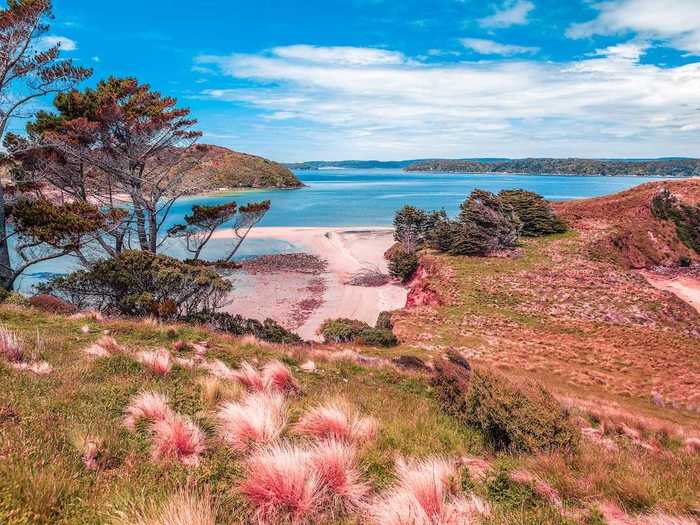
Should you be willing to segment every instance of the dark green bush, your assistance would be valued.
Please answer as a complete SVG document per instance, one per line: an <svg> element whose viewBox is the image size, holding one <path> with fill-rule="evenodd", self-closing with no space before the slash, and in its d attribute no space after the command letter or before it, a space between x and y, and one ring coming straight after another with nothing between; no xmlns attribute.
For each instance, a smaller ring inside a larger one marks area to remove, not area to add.
<svg viewBox="0 0 700 525"><path fill-rule="evenodd" d="M326 343L353 343L371 346L379 346L386 347L395 346L399 343L397 339L390 329L374 328L361 321L341 318L338 319L327 319L320 327L319 332Z"/></svg>
<svg viewBox="0 0 700 525"><path fill-rule="evenodd" d="M663 220L670 220L675 224L678 237L687 247L700 254L700 206L696 205L689 205L682 202L672 193L667 188L663 188L652 198L651 205L652 214L657 218Z"/></svg>
<svg viewBox="0 0 700 525"><path fill-rule="evenodd" d="M561 448L572 449L577 446L579 435L570 422L566 413L551 395L539 385L528 383L517 385L500 376L481 370L468 370L454 361L444 361L436 364L432 383L441 406L445 411L465 424L479 428L494 449L521 452L535 452Z"/></svg>
<svg viewBox="0 0 700 525"><path fill-rule="evenodd" d="M392 316L391 312L386 311L382 311L379 315L377 320L375 324L375 328L380 329L393 330L393 325Z"/></svg>
<svg viewBox="0 0 700 525"><path fill-rule="evenodd" d="M525 452L534 452L562 448L575 448L578 442L578 433L570 422L566 413L552 396L541 385L531 384L517 386L504 378L485 371L473 371L466 399L465 421L478 427L484 432L487 439L495 449Z"/></svg>
<svg viewBox="0 0 700 525"><path fill-rule="evenodd" d="M407 251L403 249L396 249L391 255L389 259L388 266L389 272L391 276L399 279L404 283L409 281L419 266L419 259L416 253Z"/></svg>
<svg viewBox="0 0 700 525"><path fill-rule="evenodd" d="M368 324L361 321L342 318L337 319L328 319L324 321L319 330L320 333L326 343L347 343L354 342L363 331L371 328Z"/></svg>
<svg viewBox="0 0 700 525"><path fill-rule="evenodd" d="M226 296L231 288L230 282L220 277L217 272L209 268L189 265L175 258L142 251L126 251L116 257L94 262L85 270L81 270L64 277L55 278L41 287L41 291L61 298L81 309L89 307L130 316L142 316L153 315L171 318L205 312L212 312L224 304Z"/></svg>
<svg viewBox="0 0 700 525"><path fill-rule="evenodd" d="M529 237L535 237L552 234L565 232L567 229L566 225L556 216L548 202L539 194L520 189L504 190L499 192L498 196L503 203L509 206L514 210L522 224L521 235Z"/></svg>
<svg viewBox="0 0 700 525"><path fill-rule="evenodd" d="M297 335L281 326L275 321L271 319L267 319L263 322L253 319L246 319L239 315L234 315L224 312L207 312L205 313L199 313L187 316L180 319L181 321L190 323L205 324L217 330L240 336L245 335L253 335L259 339L269 342L279 344L299 344L304 341Z"/></svg>
<svg viewBox="0 0 700 525"><path fill-rule="evenodd" d="M363 330L359 333L356 339L357 343L369 346L388 347L398 346L398 340L391 330L370 327Z"/></svg>

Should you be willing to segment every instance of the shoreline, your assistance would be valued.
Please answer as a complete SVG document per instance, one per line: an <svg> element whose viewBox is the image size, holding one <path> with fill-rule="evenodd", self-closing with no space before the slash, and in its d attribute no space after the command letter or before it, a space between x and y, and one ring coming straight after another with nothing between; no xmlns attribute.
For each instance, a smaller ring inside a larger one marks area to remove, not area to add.
<svg viewBox="0 0 700 525"><path fill-rule="evenodd" d="M387 268L383 254L393 243L393 228L387 227L260 227L250 231L249 239L286 241L302 252L314 255L326 261L327 268L316 276L292 271L277 272L273 271L257 275L240 274L233 277L234 288L229 297L231 303L222 310L235 314L258 318L270 317L290 327L303 338L309 340L319 340L317 331L325 319L342 317L361 320L373 326L381 311L399 309L405 307L408 291L406 287L392 283L377 287L350 286L347 281L354 273L368 267L386 272ZM298 327L290 324L297 311L310 301L315 301L315 308L308 312ZM228 230L224 229L215 233L214 238L228 238ZM318 286L319 279L323 283L323 287Z"/></svg>

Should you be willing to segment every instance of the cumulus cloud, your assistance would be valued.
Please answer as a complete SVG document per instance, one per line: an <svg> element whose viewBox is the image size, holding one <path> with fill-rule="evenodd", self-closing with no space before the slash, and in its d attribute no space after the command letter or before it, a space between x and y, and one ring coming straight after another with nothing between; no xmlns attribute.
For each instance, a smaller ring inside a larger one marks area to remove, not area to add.
<svg viewBox="0 0 700 525"><path fill-rule="evenodd" d="M324 47L305 45L295 45L291 46L273 48L272 53L279 57L322 64L327 63L339 64L351 66L361 66L391 64L399 64L405 61L404 55L400 52L371 48L345 47Z"/></svg>
<svg viewBox="0 0 700 525"><path fill-rule="evenodd" d="M540 48L507 44L503 44L492 40L475 38L463 38L459 40L463 46L476 52L485 55L499 55L508 56L522 54L530 54L538 52Z"/></svg>
<svg viewBox="0 0 700 525"><path fill-rule="evenodd" d="M523 25L528 23L528 16L531 11L535 9L535 5L531 1L525 0L506 0L503 4L495 8L493 14L479 20L479 24L483 27L496 28L503 28L515 25Z"/></svg>
<svg viewBox="0 0 700 525"><path fill-rule="evenodd" d="M51 35L47 35L42 37L38 39L38 47L41 49L49 49L58 45L64 51L73 51L77 49L77 43L73 40L67 37Z"/></svg>
<svg viewBox="0 0 700 525"><path fill-rule="evenodd" d="M592 20L570 26L566 33L569 38L583 38L595 35L610 35L635 33L643 37L660 40L670 46L696 54L700 54L700 3L696 0L614 0L593 5L599 12L598 16Z"/></svg>
<svg viewBox="0 0 700 525"><path fill-rule="evenodd" d="M338 53L336 48L313 48L312 58L298 54L300 47L278 48L266 53L200 57L198 63L217 66L225 74L250 83L245 89L208 89L201 96L256 107L270 124L285 122L285 133L299 132L316 147L343 155L377 154L388 157L489 155L574 154L592 156L689 154L696 150L700 120L700 63L667 68L638 62L646 46L639 41L597 50L594 55L575 61L557 63L529 60L420 63L385 50L386 56L403 57L395 60L350 60L346 57L371 56L378 50L359 48Z"/></svg>

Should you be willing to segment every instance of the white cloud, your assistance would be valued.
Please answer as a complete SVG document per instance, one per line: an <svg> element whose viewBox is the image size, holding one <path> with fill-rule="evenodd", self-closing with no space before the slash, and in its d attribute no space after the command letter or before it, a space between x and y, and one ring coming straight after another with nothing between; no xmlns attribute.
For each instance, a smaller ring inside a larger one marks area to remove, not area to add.
<svg viewBox="0 0 700 525"><path fill-rule="evenodd" d="M305 45L294 45L290 46L273 48L272 53L281 58L305 61L315 63L354 66L380 65L387 64L399 64L405 61L404 55L398 52L372 48L344 47L324 47Z"/></svg>
<svg viewBox="0 0 700 525"><path fill-rule="evenodd" d="M507 44L503 44L492 40L475 38L462 38L460 41L464 47L485 55L499 55L508 56L522 54L530 54L538 52L540 48Z"/></svg>
<svg viewBox="0 0 700 525"><path fill-rule="evenodd" d="M493 14L479 20L479 24L483 27L503 28L515 25L523 25L528 23L528 16L531 11L535 9L535 5L531 2L527 0L506 0L500 7L496 7Z"/></svg>
<svg viewBox="0 0 700 525"><path fill-rule="evenodd" d="M69 38L61 36L50 35L38 38L38 49L49 49L55 46L59 45L62 51L73 51L77 49L77 43L73 40Z"/></svg>
<svg viewBox="0 0 700 525"><path fill-rule="evenodd" d="M562 64L532 60L420 63L404 57L401 61L381 63L370 60L364 65L338 58L335 48L313 48L322 59L300 59L297 45L290 52L278 47L273 53L200 57L200 64L216 64L224 73L251 85L243 89L210 89L201 92L201 96L254 107L262 113L267 126L285 124L284 133L303 137L308 156L323 150L325 156L399 158L431 156L512 155L650 156L697 154L700 120L700 62L670 68L638 63L646 45L642 42L632 42L598 50L593 56ZM351 56L372 56L373 49L357 49Z"/></svg>
<svg viewBox="0 0 700 525"><path fill-rule="evenodd" d="M93 61L97 63L101 62L101 58L98 56L93 56L92 58L92 62Z"/></svg>
<svg viewBox="0 0 700 525"><path fill-rule="evenodd" d="M642 37L660 40L669 45L693 53L700 54L700 2L696 0L613 0L593 5L599 12L598 16L590 21L570 26L566 34L571 38L582 38L594 35L608 35L636 33Z"/></svg>

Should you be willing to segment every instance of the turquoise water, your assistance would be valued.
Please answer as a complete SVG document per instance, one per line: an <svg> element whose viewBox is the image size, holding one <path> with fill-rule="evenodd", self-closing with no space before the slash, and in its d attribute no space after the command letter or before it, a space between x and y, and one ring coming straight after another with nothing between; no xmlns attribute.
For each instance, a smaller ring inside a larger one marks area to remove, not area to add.
<svg viewBox="0 0 700 525"><path fill-rule="evenodd" d="M521 188L536 192L551 200L563 200L591 197L618 192L642 183L660 179L632 177L594 177L539 175L408 173L397 170L363 170L341 169L295 172L307 187L295 190L256 191L225 195L191 197L178 201L173 208L163 231L173 224L181 223L193 204L219 204L233 200L240 204L267 199L272 200L272 208L259 226L388 226L392 223L394 212L406 203L430 210L444 208L451 216L457 213L459 205L473 189L479 188L494 192L504 189ZM72 258L63 258L32 267L19 282L19 289L30 293L34 285L53 275L65 273L79 267ZM284 240L248 240L239 252L241 257L300 250ZM230 243L225 240L215 240L210 242L204 254L206 259L216 259L226 254ZM165 249L174 256L185 257L185 253L180 243L172 242Z"/></svg>
<svg viewBox="0 0 700 525"><path fill-rule="evenodd" d="M539 193L551 200L564 200L591 197L618 192L639 184L659 179L632 177L601 177L491 174L449 174L441 173L419 174L407 173L400 170L364 170L342 169L338 170L302 171L295 172L307 187L295 190L258 191L234 195L186 198L177 203L168 222L172 224L179 222L195 203L218 204L231 200L241 203L266 199L272 200L272 207L260 226L391 226L394 212L406 203L430 210L444 208L450 214L455 214L460 204L473 189L479 188L494 192L504 189L521 188Z"/></svg>

